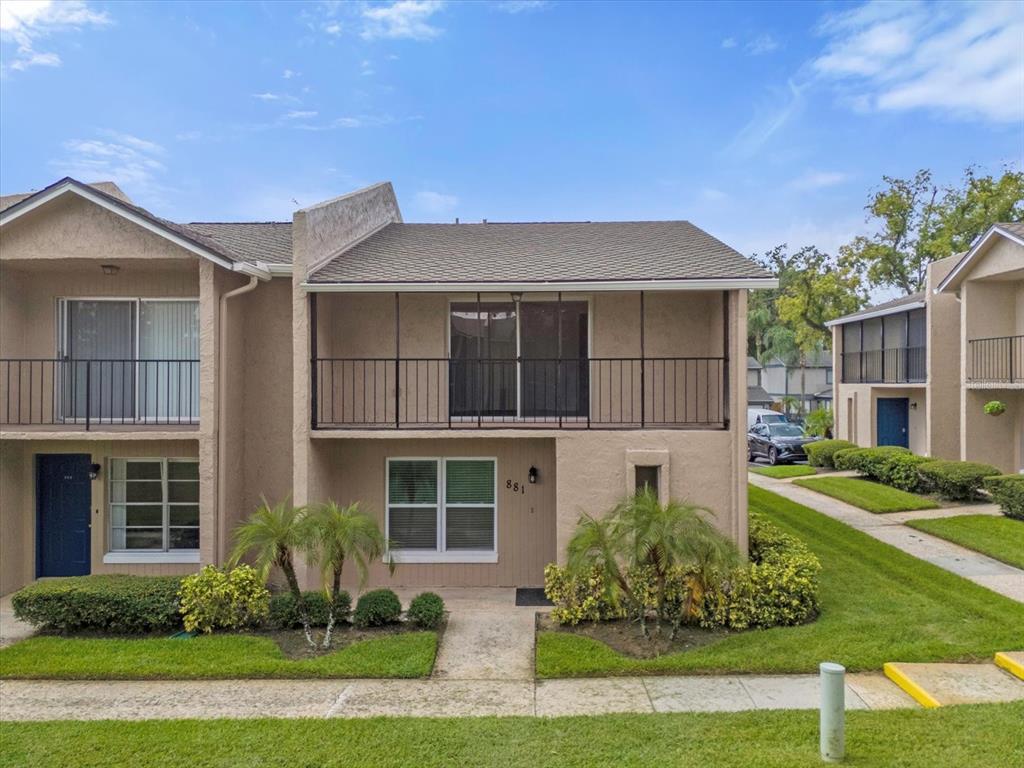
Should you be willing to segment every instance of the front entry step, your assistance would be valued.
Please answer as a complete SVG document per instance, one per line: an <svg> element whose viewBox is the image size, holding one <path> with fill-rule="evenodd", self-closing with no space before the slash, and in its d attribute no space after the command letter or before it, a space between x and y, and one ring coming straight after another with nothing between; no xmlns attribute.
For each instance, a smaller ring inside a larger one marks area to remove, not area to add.
<svg viewBox="0 0 1024 768"><path fill-rule="evenodd" d="M884 664L884 673L895 683L923 706L932 708L946 705L1006 702L1024 700L1024 682L992 664L922 663L901 663L892 662Z"/></svg>

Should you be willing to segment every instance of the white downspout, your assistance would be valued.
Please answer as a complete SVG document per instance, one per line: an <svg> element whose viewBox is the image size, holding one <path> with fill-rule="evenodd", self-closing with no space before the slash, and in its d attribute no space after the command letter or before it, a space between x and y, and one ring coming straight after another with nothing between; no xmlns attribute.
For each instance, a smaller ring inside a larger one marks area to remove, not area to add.
<svg viewBox="0 0 1024 768"><path fill-rule="evenodd" d="M218 431L217 440L217 461L216 484L217 508L217 539L215 550L220 561L220 546L225 535L225 485L223 481L224 468L222 462L226 449L225 425L226 421L226 411L225 407L227 383L226 359L227 317L227 300L249 292L256 288L260 280L257 276L251 275L247 284L222 294L219 301L218 346L218 385L217 418Z"/></svg>

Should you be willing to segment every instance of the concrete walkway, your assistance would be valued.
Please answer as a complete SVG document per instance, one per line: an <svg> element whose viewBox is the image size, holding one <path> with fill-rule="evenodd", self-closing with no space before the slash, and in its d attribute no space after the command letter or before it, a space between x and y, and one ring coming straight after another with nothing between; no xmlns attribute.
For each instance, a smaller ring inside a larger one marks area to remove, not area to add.
<svg viewBox="0 0 1024 768"><path fill-rule="evenodd" d="M787 482L749 473L749 481L756 486L769 490L839 521L912 555L974 582L993 591L1020 602L1024 602L1024 571L944 540L907 527L902 523L911 518L908 513L874 514L833 498ZM950 516L937 514L948 510L929 510L931 517ZM974 507L966 514L977 514Z"/></svg>
<svg viewBox="0 0 1024 768"><path fill-rule="evenodd" d="M739 711L765 709L815 709L820 704L817 675L785 676L646 677L540 681L526 680L444 680L156 681L152 682L98 681L0 681L0 720L117 719L358 717L391 716L434 717L467 716L558 716L620 713ZM884 709L916 707L916 703L880 673L848 674L845 701L848 709Z"/></svg>
<svg viewBox="0 0 1024 768"><path fill-rule="evenodd" d="M27 623L19 620L14 616L12 604L12 593L0 598L0 648L31 636L35 631L33 627Z"/></svg>

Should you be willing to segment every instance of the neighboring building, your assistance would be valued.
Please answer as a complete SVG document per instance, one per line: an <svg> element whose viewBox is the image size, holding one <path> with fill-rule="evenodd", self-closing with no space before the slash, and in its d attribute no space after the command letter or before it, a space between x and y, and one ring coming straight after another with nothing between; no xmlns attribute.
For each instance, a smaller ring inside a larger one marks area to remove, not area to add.
<svg viewBox="0 0 1024 768"><path fill-rule="evenodd" d="M753 356L747 356L747 401L748 407L768 408L772 405L773 401L770 395L766 392L761 383L763 367Z"/></svg>
<svg viewBox="0 0 1024 768"><path fill-rule="evenodd" d="M380 184L299 211L286 223L172 223L136 207L115 188L64 179L36 193L4 201L0 226L0 594L43 576L95 573L178 574L227 559L233 527L265 497L271 500L360 502L380 518L400 567L391 581L382 563L372 569L371 581L401 585L541 585L544 565L560 558L581 512L602 513L641 483L715 511L715 525L746 548L746 291L776 284L757 264L687 222L524 224L404 224L390 184ZM302 581L311 587L317 575L307 568Z"/></svg>
<svg viewBox="0 0 1024 768"><path fill-rule="evenodd" d="M989 462L1009 472L1024 469L1024 321L1024 224L999 224L992 227L966 254L934 262L928 268L926 291L889 302L831 321L837 376L834 389L836 436L863 445L903 445L924 456ZM1006 404L1006 414L996 417L983 414L984 403L998 399Z"/></svg>
<svg viewBox="0 0 1024 768"><path fill-rule="evenodd" d="M832 354L828 351L818 351L806 356L803 367L798 363L788 364L778 357L770 359L763 367L762 385L775 403L782 403L784 398L791 397L803 403L803 412L807 413L818 408L831 405L831 390L833 369Z"/></svg>

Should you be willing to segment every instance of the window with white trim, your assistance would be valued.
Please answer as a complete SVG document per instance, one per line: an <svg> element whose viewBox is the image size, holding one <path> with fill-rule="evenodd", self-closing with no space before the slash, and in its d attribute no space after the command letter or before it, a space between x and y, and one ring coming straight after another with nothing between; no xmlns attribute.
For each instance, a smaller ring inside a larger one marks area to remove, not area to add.
<svg viewBox="0 0 1024 768"><path fill-rule="evenodd" d="M496 551L496 460L489 458L444 458L406 459L388 459L387 498L387 534L392 552L451 560L472 554L493 555Z"/></svg>
<svg viewBox="0 0 1024 768"><path fill-rule="evenodd" d="M198 461L194 459L133 459L115 458L110 461L109 515L110 516L110 551L151 552L192 551L199 548L199 486Z"/></svg>

